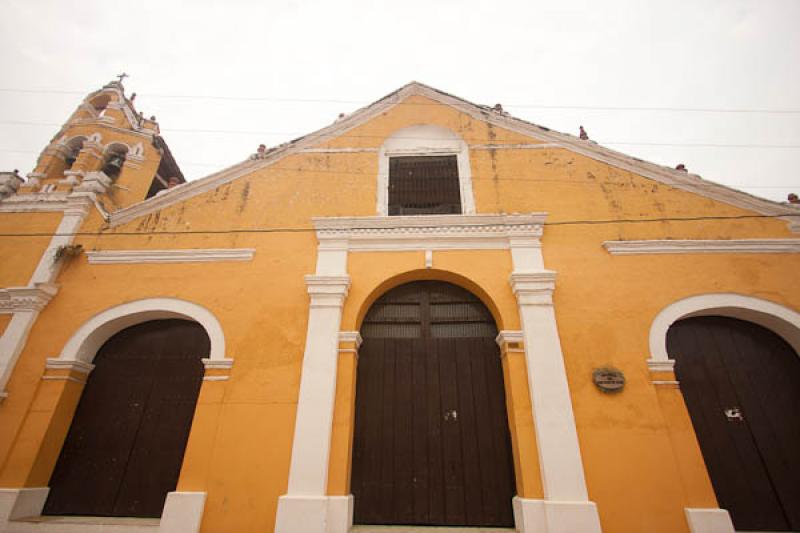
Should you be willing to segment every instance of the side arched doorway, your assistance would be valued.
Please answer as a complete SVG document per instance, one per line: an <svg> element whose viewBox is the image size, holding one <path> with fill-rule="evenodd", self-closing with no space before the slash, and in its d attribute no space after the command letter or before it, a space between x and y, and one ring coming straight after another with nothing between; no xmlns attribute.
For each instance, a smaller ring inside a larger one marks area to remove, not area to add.
<svg viewBox="0 0 800 533"><path fill-rule="evenodd" d="M352 492L355 498L354 523L361 524L449 525L513 527L512 500L515 485L499 349L494 340L498 330L489 311L477 297L462 288L444 282L420 281L399 286L380 297L368 311L360 331L364 341L359 352L352 476Z"/></svg>
<svg viewBox="0 0 800 533"><path fill-rule="evenodd" d="M148 321L127 328L115 334L102 345L93 361L95 367L88 379L50 481L50 491L42 514L139 517L160 517L167 493L175 490L204 371L201 359L208 356L210 348L209 338L201 324L187 320L169 319Z"/></svg>
<svg viewBox="0 0 800 533"><path fill-rule="evenodd" d="M800 430L800 358L788 343L769 330L750 322L719 316L699 316L678 321L670 327L667 336L667 351L676 362L675 370L720 507L728 509L737 530L780 531L800 531Z"/></svg>

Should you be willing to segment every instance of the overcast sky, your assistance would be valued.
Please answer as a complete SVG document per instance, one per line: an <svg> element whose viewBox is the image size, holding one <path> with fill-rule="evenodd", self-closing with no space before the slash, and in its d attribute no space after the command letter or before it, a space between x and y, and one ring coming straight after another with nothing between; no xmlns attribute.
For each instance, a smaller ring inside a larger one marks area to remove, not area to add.
<svg viewBox="0 0 800 533"><path fill-rule="evenodd" d="M32 171L37 156L85 95L125 71L127 93L137 92L136 108L157 118L165 138L188 179L197 179L246 158L261 142L272 146L331 123L340 112L350 112L414 80L481 104L501 103L512 115L574 135L581 123L598 143L670 167L682 162L700 176L780 202L800 186L800 0L648 2L640 1L535 2L409 1L387 3L359 1L222 1L0 0L0 170ZM677 111L673 109L717 109L725 112ZM669 108L673 110L604 109L600 108Z"/></svg>

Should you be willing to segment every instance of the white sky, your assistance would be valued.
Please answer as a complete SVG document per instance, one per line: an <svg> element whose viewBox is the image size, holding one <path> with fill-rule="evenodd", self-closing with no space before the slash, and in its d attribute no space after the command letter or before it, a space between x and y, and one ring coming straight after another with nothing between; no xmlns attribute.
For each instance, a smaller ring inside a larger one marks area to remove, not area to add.
<svg viewBox="0 0 800 533"><path fill-rule="evenodd" d="M500 103L515 116L574 135L581 123L598 143L670 167L684 162L692 173L774 200L785 200L787 192L800 191L800 0L648 2L640 1L533 2L411 1L386 3L351 0L312 2L45 0L0 0L0 170L32 171L37 156L85 95L124 71L132 76L124 82L128 93L137 92L136 108L158 118L162 133L188 179L196 179L246 158L261 142L272 146L331 123L340 112L351 112L414 79L480 104ZM694 112L545 108L539 106L635 107L794 110L780 113ZM234 99L178 98L185 95L227 97ZM707 144L736 146L664 146L660 144ZM68 91L68 93L16 92L20 90Z"/></svg>

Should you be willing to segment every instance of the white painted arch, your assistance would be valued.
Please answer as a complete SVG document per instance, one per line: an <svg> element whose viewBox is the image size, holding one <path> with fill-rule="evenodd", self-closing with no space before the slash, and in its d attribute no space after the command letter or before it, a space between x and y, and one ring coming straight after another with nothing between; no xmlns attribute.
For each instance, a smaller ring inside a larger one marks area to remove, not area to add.
<svg viewBox="0 0 800 533"><path fill-rule="evenodd" d="M649 338L651 361L669 361L666 344L667 333L670 326L677 321L684 318L709 315L730 317L755 323L772 331L789 343L796 353L800 354L800 313L782 305L764 299L732 293L716 293L691 296L670 304L657 315L651 326Z"/></svg>
<svg viewBox="0 0 800 533"><path fill-rule="evenodd" d="M78 361L90 364L100 348L111 336L128 327L147 321L174 318L191 320L202 325L210 338L210 351L208 360L225 360L225 337L220 323L210 311L200 305L174 298L151 298L125 303L105 310L95 315L83 324L65 345L57 359L63 361Z"/></svg>
<svg viewBox="0 0 800 533"><path fill-rule="evenodd" d="M462 214L475 214L475 209L469 155L469 148L466 142L454 132L441 126L426 124L420 124L399 129L385 140L379 151L377 197L377 214L381 216L388 216L389 158L395 156L456 155L462 208Z"/></svg>

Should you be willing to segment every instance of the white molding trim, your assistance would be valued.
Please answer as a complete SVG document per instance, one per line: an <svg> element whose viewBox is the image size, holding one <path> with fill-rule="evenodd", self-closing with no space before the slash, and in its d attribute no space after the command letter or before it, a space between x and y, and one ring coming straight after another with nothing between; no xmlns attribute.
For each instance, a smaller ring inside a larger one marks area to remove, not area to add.
<svg viewBox="0 0 800 533"><path fill-rule="evenodd" d="M710 508L706 509L692 508L685 508L684 510L688 525L691 533L735 533L734 526L727 510Z"/></svg>
<svg viewBox="0 0 800 533"><path fill-rule="evenodd" d="M389 163L389 159L394 156L452 155L456 156L462 214L475 214L475 208L469 152L469 148L462 138L452 131L437 125L424 125L420 124L398 129L386 138L379 151L377 182L377 200L376 211L379 216L388 216Z"/></svg>
<svg viewBox="0 0 800 533"><path fill-rule="evenodd" d="M234 359L230 358L219 359L203 358L201 360L206 370L215 369L231 369L234 363Z"/></svg>
<svg viewBox="0 0 800 533"><path fill-rule="evenodd" d="M134 205L123 209L112 215L110 223L113 227L211 190L257 170L270 166L284 157L325 143L357 127L389 110L409 97L422 96L452 107L476 120L489 123L552 145L565 148L581 155L665 184L735 206L762 214L775 216L794 215L785 219L794 233L800 231L800 225L797 221L800 209L764 199L667 167L648 162L601 146L591 141L584 141L574 136L554 131L448 94L418 82L412 82L383 98L336 121L330 125L284 145L271 149L261 158L247 160Z"/></svg>
<svg viewBox="0 0 800 533"><path fill-rule="evenodd" d="M62 517L39 520L50 489L46 486L35 488L0 488L0 531L7 533L60 533L78 531L82 533L108 533L112 531L119 533L199 533L206 500L206 492L169 492L166 498L161 518L132 520L128 518Z"/></svg>
<svg viewBox="0 0 800 533"><path fill-rule="evenodd" d="M800 253L800 239L736 239L734 240L645 240L623 241L605 241L602 246L612 255L672 254L727 253L760 253L764 254L777 253Z"/></svg>
<svg viewBox="0 0 800 533"><path fill-rule="evenodd" d="M524 343L524 335L523 331L519 330L501 330L496 337L495 341L501 348L504 343L510 343L515 342L520 343Z"/></svg>
<svg viewBox="0 0 800 533"><path fill-rule="evenodd" d="M350 287L350 277L346 275L339 276L327 275L307 275L304 277L307 287L307 291L311 298L310 307L315 308L331 307L341 309Z"/></svg>
<svg viewBox="0 0 800 533"><path fill-rule="evenodd" d="M4 289L0 289L0 313L13 313L21 311L41 311L58 292L58 286L50 283L35 283L34 286L22 287L9 287Z"/></svg>
<svg viewBox="0 0 800 533"><path fill-rule="evenodd" d="M41 377L41 381L66 381L73 382L78 384L85 385L87 381L71 376L61 376L45 375Z"/></svg>
<svg viewBox="0 0 800 533"><path fill-rule="evenodd" d="M545 213L536 213L528 215L438 215L371 217L344 217L312 218L321 249L329 249L333 246L350 252L427 250L504 249L529 246L540 247L539 240L543 232Z"/></svg>
<svg viewBox="0 0 800 533"><path fill-rule="evenodd" d="M183 263L237 261L251 261L255 253L255 248L240 248L236 249L173 249L151 250L120 250L86 251L89 264L131 264L154 263Z"/></svg>
<svg viewBox="0 0 800 533"><path fill-rule="evenodd" d="M469 145L469 149L480 150L496 150L519 149L566 149L563 145L556 143L535 143L537 144L528 143L526 144L473 144Z"/></svg>
<svg viewBox="0 0 800 533"><path fill-rule="evenodd" d="M379 148L355 147L343 147L341 148L307 148L299 150L300 152L305 153L379 153Z"/></svg>
<svg viewBox="0 0 800 533"><path fill-rule="evenodd" d="M534 305L553 306L552 294L555 288L556 272L552 271L542 271L540 272L513 272L510 277L510 282L512 290L520 305Z"/></svg>
<svg viewBox="0 0 800 533"><path fill-rule="evenodd" d="M675 360L671 359L664 360L656 359L648 359L647 361L649 372L670 372L674 371Z"/></svg>
<svg viewBox="0 0 800 533"><path fill-rule="evenodd" d="M67 342L58 358L60 360L91 362L104 342L116 333L126 328L146 321L170 318L180 318L194 321L203 326L210 339L210 353L208 359L225 361L225 337L220 323L210 311L196 304L174 298L152 298L125 303L100 312L85 322Z"/></svg>
<svg viewBox="0 0 800 533"><path fill-rule="evenodd" d="M675 302L665 307L654 319L649 334L650 361L657 362L669 361L666 344L666 337L670 326L675 322L686 317L715 315L736 318L752 322L771 330L789 343L796 352L800 355L800 313L782 305L755 297L731 293L717 293L692 296Z"/></svg>
<svg viewBox="0 0 800 533"><path fill-rule="evenodd" d="M339 331L339 343L354 343L357 350L363 344L363 339L359 331Z"/></svg>
<svg viewBox="0 0 800 533"><path fill-rule="evenodd" d="M45 368L51 370L67 370L76 372L87 375L95 368L94 364L84 362L77 360L64 360L56 358L47 358Z"/></svg>

